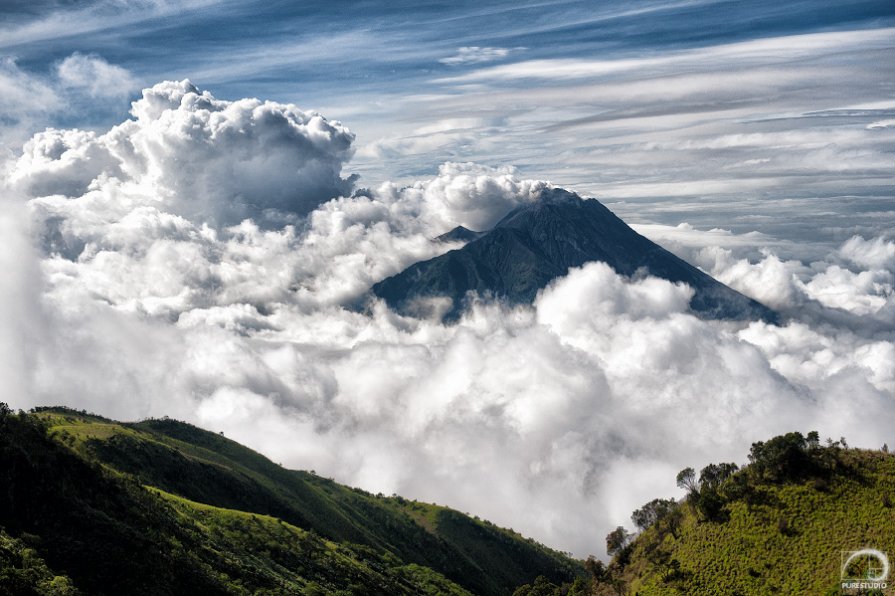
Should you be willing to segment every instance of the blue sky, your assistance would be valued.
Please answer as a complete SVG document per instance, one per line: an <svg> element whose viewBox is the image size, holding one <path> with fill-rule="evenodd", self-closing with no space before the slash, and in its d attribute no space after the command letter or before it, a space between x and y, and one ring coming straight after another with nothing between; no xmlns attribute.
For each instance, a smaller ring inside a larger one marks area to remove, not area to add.
<svg viewBox="0 0 895 596"><path fill-rule="evenodd" d="M895 9L889 1L730 2L726 1L596 2L260 2L139 0L108 2L7 2L0 18L0 49L6 60L0 88L32 84L44 90L45 110L37 97L23 107L20 95L5 91L7 138L17 142L47 125L102 129L123 120L139 89L163 80L187 78L221 98L256 97L297 104L343 122L359 136L350 169L367 185L428 176L445 160L516 166L522 175L545 179L603 198L630 221L722 227L739 231L754 229L793 239L843 240L848 231L877 235L893 222L891 212L895 99ZM119 67L85 94L83 81L59 85L58 65L75 53ZM814 218L802 227L790 220L808 213Z"/></svg>

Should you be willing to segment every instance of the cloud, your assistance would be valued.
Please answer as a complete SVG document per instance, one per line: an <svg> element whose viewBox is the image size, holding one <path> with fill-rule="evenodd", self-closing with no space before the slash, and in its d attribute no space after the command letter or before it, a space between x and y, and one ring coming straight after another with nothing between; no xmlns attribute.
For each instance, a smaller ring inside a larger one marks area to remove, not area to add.
<svg viewBox="0 0 895 596"><path fill-rule="evenodd" d="M887 48L895 31L891 27L872 30L827 32L750 40L711 47L675 52L659 57L605 60L569 59L571 58L532 60L480 69L446 80L453 82L502 79L530 79L534 78L551 79L588 78L620 73L630 77L635 72L675 65L680 70L685 70L680 67L696 61L722 61L747 58L751 61L778 60L784 56L789 59L805 58L817 52L851 46L858 42Z"/></svg>
<svg viewBox="0 0 895 596"><path fill-rule="evenodd" d="M5 57L0 60L0 100L2 100L4 113L7 118L17 113L46 112L60 107L60 101L53 89L36 77L22 70L13 58Z"/></svg>
<svg viewBox="0 0 895 596"><path fill-rule="evenodd" d="M890 170L893 127L867 127L892 119L892 103L880 82L879 69L891 69L884 56L892 51L893 28L861 29L795 35L774 33L762 39L721 38L721 43L682 48L636 46L628 51L569 51L570 38L546 54L536 46L522 60L512 54L502 62L435 72L425 85L355 117L374 123L369 146L383 151L360 151L353 165L366 176L384 170L395 178L418 172L434 160L480 160L517 164L526 177L562 180L565 187L612 202L623 200L619 215L632 222L672 225L685 221L702 228L724 228L740 233L753 230L782 240L829 242L854 235L881 236L894 224L886 203L892 195ZM455 131L450 139L441 133L418 135L415 131L438 120L497 116L500 126L472 126ZM381 126L382 108L392 113L394 126Z"/></svg>
<svg viewBox="0 0 895 596"><path fill-rule="evenodd" d="M0 37L3 41L0 47L6 47L41 42L85 34L147 22L190 11L205 8L215 4L216 0L189 0L185 2L172 3L167 0L125 0L114 2L104 2L95 0L80 3L43 1L36 3L28 3L26 11L11 11L11 15L18 16L0 27ZM32 18L28 13L33 11L36 18Z"/></svg>
<svg viewBox="0 0 895 596"><path fill-rule="evenodd" d="M799 246L754 233L734 234L726 230L700 231L686 223L671 227L652 224L637 226L638 229L685 259L696 264L719 280L737 290L791 317L820 324L834 323L851 327L853 331L868 335L884 334L894 331L892 315L895 311L895 243L882 238L867 240L859 236L852 237L832 252L820 255L816 248ZM774 249L786 252L796 251L810 257L809 263L795 258L781 259Z"/></svg>
<svg viewBox="0 0 895 596"><path fill-rule="evenodd" d="M144 90L142 97L131 105L133 118L98 136L92 132L48 130L33 136L9 176L14 188L33 197L60 195L70 198L85 197L89 200L103 200L103 188L115 186L132 201L160 208L194 221L223 225L237 223L248 216L260 221L306 214L328 198L351 192L352 180L340 177L341 167L352 155L354 135L337 121L329 121L317 113L303 111L293 105L247 99L234 102L218 100L186 81L166 82ZM47 199L62 210L63 203Z"/></svg>
<svg viewBox="0 0 895 596"><path fill-rule="evenodd" d="M439 62L446 65L452 66L470 64L476 64L494 61L507 57L512 52L523 48L516 48L512 50L507 48L470 46L459 47L456 54L452 56L440 59Z"/></svg>
<svg viewBox="0 0 895 596"><path fill-rule="evenodd" d="M0 143L0 149L5 159L19 149L22 141L28 137L36 125L36 121L63 107L64 103L60 93L51 83L21 69L13 58L3 56L0 60L0 130L3 134L3 139Z"/></svg>
<svg viewBox="0 0 895 596"><path fill-rule="evenodd" d="M474 148L479 150L490 145L484 134L496 134L502 123L501 119L491 118L453 118L441 120L418 128L406 135L381 138L360 148L357 156L368 158L391 159L406 156L418 158L423 155L442 156L452 156L469 154Z"/></svg>
<svg viewBox="0 0 895 596"><path fill-rule="evenodd" d="M32 391L30 372L34 370L35 362L44 333L44 328L41 304L43 290L38 258L30 236L27 215L21 203L6 196L0 198L0 233L4 239L5 248L0 254L0 265L5 273L0 280L0 376L3 380L4 394L13 407L27 405Z"/></svg>
<svg viewBox="0 0 895 596"><path fill-rule="evenodd" d="M85 55L76 52L63 60L57 65L57 75L63 86L82 90L92 98L128 96L137 86L136 82L130 72L119 66L110 64L102 58L96 55Z"/></svg>
<svg viewBox="0 0 895 596"><path fill-rule="evenodd" d="M448 162L439 167L439 175L431 180L403 187L387 183L378 189L378 194L391 200L413 204L419 215L433 233L441 233L459 225L478 231L488 230L513 208L534 201L542 189L550 185L546 182L518 179L514 167L490 168L471 163L460 163Z"/></svg>
<svg viewBox="0 0 895 596"><path fill-rule="evenodd" d="M86 124L104 110L112 110L125 101L136 86L134 78L126 69L110 64L98 55L84 55L76 52L56 64L50 73L36 72L21 68L13 57L0 57L0 151L4 158L4 170L9 170L9 162L7 158L19 153L23 143L33 135L34 131L48 128L55 122L70 122L73 116Z"/></svg>
<svg viewBox="0 0 895 596"><path fill-rule="evenodd" d="M879 269L895 270L895 242L886 240L880 237L868 241L860 236L854 236L844 243L838 253L844 258L858 266Z"/></svg>

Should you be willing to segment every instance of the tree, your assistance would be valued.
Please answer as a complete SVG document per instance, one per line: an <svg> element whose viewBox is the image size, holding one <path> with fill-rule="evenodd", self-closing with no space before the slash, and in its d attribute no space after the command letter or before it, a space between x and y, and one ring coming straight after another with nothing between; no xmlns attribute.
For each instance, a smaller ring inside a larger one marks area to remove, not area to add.
<svg viewBox="0 0 895 596"><path fill-rule="evenodd" d="M608 581L610 578L609 570L602 561L591 555L587 559L584 564L585 568L591 575L595 581L599 583Z"/></svg>
<svg viewBox="0 0 895 596"><path fill-rule="evenodd" d="M807 442L808 448L812 450L815 450L819 448L820 440L818 431L812 431L808 433L806 438Z"/></svg>
<svg viewBox="0 0 895 596"><path fill-rule="evenodd" d="M672 499L654 499L632 513L631 519L639 530L643 531L665 518L676 505L676 502Z"/></svg>
<svg viewBox="0 0 895 596"><path fill-rule="evenodd" d="M607 551L610 555L614 556L622 551L629 543L631 537L630 533L626 531L624 527L619 526L607 535L606 538Z"/></svg>
<svg viewBox="0 0 895 596"><path fill-rule="evenodd" d="M816 471L818 461L809 450L815 437L812 433L809 439L797 432L792 432L773 438L765 442L757 442L752 445L749 456L753 470L761 476L775 482L796 479L806 476Z"/></svg>
<svg viewBox="0 0 895 596"><path fill-rule="evenodd" d="M514 596L554 596L560 594L560 587L552 583L545 576L538 576L532 584L526 584L517 588L514 592Z"/></svg>
<svg viewBox="0 0 895 596"><path fill-rule="evenodd" d="M706 490L716 490L730 477L738 470L738 466L733 463L721 463L719 464L709 464L701 470L699 482L701 491Z"/></svg>
<svg viewBox="0 0 895 596"><path fill-rule="evenodd" d="M688 467L679 472L676 478L677 486L687 491L689 496L698 493L699 485L696 479L695 471L692 467Z"/></svg>
<svg viewBox="0 0 895 596"><path fill-rule="evenodd" d="M672 535L675 539L679 538L679 531L684 518L684 514L680 506L675 505L664 517L661 522L661 523Z"/></svg>

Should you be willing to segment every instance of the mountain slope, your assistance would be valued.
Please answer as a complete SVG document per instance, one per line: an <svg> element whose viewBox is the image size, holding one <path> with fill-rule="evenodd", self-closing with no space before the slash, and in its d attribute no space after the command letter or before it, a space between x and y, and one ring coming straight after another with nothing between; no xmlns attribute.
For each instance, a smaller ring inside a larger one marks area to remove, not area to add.
<svg viewBox="0 0 895 596"><path fill-rule="evenodd" d="M309 473L289 471L229 439L180 422L156 419L129 425L64 409L43 409L34 415L2 415L0 439L1 480L10 492L0 491L0 524L12 537L35 536L38 551L50 569L67 576L88 593L241 593L242 588L283 593L314 593L313 584L326 593L452 593L505 594L541 573L559 580L581 573L577 563L521 536L450 510L394 497L377 497ZM148 552L136 560L119 553Z"/></svg>
<svg viewBox="0 0 895 596"><path fill-rule="evenodd" d="M472 238L465 246L429 260L415 264L400 273L373 285L373 292L399 311L412 312L419 298L446 296L453 300L448 318L458 318L467 291L502 298L514 303L530 303L539 291L552 280L567 273L568 269L592 261L605 261L619 274L627 276L646 273L675 282L684 282L696 291L689 306L698 315L707 318L719 318L776 320L775 312L731 289L634 231L595 199L582 200L576 195L562 189L545 189L537 202L519 207L507 215L490 231L476 237L464 229L446 234L450 238Z"/></svg>

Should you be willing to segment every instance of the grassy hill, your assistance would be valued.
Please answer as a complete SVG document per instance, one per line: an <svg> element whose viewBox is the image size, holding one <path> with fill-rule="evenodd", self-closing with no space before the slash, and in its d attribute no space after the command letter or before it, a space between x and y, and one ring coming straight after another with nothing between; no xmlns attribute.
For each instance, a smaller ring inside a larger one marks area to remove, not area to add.
<svg viewBox="0 0 895 596"><path fill-rule="evenodd" d="M723 594L727 595L802 594L840 594L841 552L870 548L888 552L895 561L895 455L886 452L849 449L839 442L820 445L815 434L792 433L753 445L749 465L739 470L731 464L707 466L698 476L688 468L677 479L689 493L682 503L655 501L633 515L645 527L629 544L623 539L614 545L618 551L605 573L598 594Z"/></svg>
<svg viewBox="0 0 895 596"><path fill-rule="evenodd" d="M51 594L504 594L542 574L560 583L581 574L580 564L529 539L449 509L395 497L375 496L308 473L287 470L227 438L172 419L127 424L61 408L45 408L31 414L14 414L0 407L0 544L0 593Z"/></svg>
<svg viewBox="0 0 895 596"><path fill-rule="evenodd" d="M514 596L706 595L735 596L784 594L788 595L891 594L894 577L890 576L886 592L869 590L844 592L840 584L843 552L870 548L885 552L895 561L895 456L885 448L879 451L848 449L843 440L822 445L816 433L791 433L751 445L749 464L740 469L736 464L710 464L699 473L687 468L677 476L678 485L688 493L683 500L655 499L631 514L639 533L632 533L621 526L607 536L607 548L614 556L608 566L592 557L584 564L591 577L559 585L542 577L517 589ZM849 577L864 578L872 559L858 558L848 569Z"/></svg>

